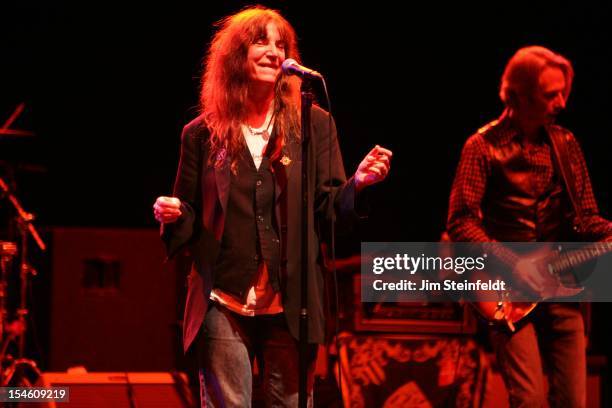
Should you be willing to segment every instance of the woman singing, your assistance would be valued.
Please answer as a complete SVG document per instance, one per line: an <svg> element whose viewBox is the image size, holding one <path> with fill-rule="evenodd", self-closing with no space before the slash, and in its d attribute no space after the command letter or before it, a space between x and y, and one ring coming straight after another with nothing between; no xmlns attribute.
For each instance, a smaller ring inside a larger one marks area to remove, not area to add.
<svg viewBox="0 0 612 408"><path fill-rule="evenodd" d="M180 160L172 197L158 197L154 205L155 218L162 224L162 237L170 257L187 247L193 256L193 266L188 278L188 290L183 329L185 350L196 343L201 356L200 374L202 405L218 407L246 407L251 405L253 359L257 356L268 406L297 406L298 382L298 328L301 251L301 211L300 78L281 74L281 64L287 58L299 59L295 30L277 11L255 6L221 20L206 57L201 92L201 115L185 126L182 136ZM363 159L353 177L347 181L333 123L331 129L331 151L328 139L329 115L321 109L313 106L308 181L310 190L308 243L309 247L309 341L311 348L309 391L311 396L317 343L324 341L323 278L319 264L320 231L328 225L334 211L338 228L345 228L355 217L362 188L385 179L390 169L391 151L377 146Z"/></svg>

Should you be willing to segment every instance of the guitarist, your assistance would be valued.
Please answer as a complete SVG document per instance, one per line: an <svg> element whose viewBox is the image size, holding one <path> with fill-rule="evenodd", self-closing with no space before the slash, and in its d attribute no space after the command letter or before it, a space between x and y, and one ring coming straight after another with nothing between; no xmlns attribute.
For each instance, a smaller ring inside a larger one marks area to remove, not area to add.
<svg viewBox="0 0 612 408"><path fill-rule="evenodd" d="M572 65L566 58L538 45L519 49L508 63L502 76L500 93L505 109L501 116L481 129L467 140L463 149L451 192L447 228L452 241L488 242L493 241L612 241L612 223L600 216L581 149L571 132L553 123L556 116L565 107L574 75ZM543 360L550 373L549 404L553 407L584 407L586 403L586 366L584 325L578 305L571 303L542 303L513 331L499 327L491 329L491 338L510 398L511 407L542 407L546 399L543 383ZM499 249L493 254L509 266L514 277L535 293L542 293L542 284L533 264L507 249Z"/></svg>

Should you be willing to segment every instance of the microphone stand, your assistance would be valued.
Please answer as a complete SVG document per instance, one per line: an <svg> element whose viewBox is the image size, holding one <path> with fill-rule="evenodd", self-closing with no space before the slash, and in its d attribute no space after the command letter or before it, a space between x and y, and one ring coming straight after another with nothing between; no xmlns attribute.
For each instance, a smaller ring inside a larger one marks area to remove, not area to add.
<svg viewBox="0 0 612 408"><path fill-rule="evenodd" d="M310 82L307 78L303 78L301 85L301 135L302 157L302 186L301 231L301 258L300 293L299 338L299 381L298 408L307 408L308 393L307 388L309 359L308 324L309 319L308 310L308 269L310 252L309 249L309 205L310 199L308 166L309 160L309 149L311 138L311 110L313 99L314 99Z"/></svg>

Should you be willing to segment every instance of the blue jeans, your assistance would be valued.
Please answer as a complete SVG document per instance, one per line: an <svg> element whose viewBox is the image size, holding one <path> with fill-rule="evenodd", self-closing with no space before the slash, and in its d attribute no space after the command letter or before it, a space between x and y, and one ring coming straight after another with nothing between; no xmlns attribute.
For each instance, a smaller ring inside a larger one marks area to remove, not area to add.
<svg viewBox="0 0 612 408"><path fill-rule="evenodd" d="M298 407L299 360L298 343L289 332L284 314L268 315L249 317L234 313L219 305L212 303L208 311L203 325L199 377L200 375L201 406L207 408L252 407L252 369L254 358L257 357L267 407ZM312 408L312 394L317 346L311 344L309 352L308 389L309 395L308 406Z"/></svg>
<svg viewBox="0 0 612 408"><path fill-rule="evenodd" d="M543 368L547 368L549 383L548 403L550 407L583 408L586 404L586 360L584 326L581 312L577 305L565 303L543 303L538 305L528 318L528 322L514 333L503 330L492 330L491 339L510 399L510 407L544 407L547 397L544 392Z"/></svg>

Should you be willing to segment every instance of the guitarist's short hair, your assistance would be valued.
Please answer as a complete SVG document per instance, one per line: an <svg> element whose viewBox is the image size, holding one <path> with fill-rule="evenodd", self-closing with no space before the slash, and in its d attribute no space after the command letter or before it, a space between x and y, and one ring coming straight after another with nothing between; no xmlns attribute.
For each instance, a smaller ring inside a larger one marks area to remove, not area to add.
<svg viewBox="0 0 612 408"><path fill-rule="evenodd" d="M567 101L571 88L574 75L574 71L570 61L561 55L541 46L528 46L520 49L511 57L506 66L501 80L500 91L500 97L506 106L511 106L513 102L518 95L530 95L537 87L540 74L545 68L550 67L558 68L564 73L565 81L564 99Z"/></svg>

